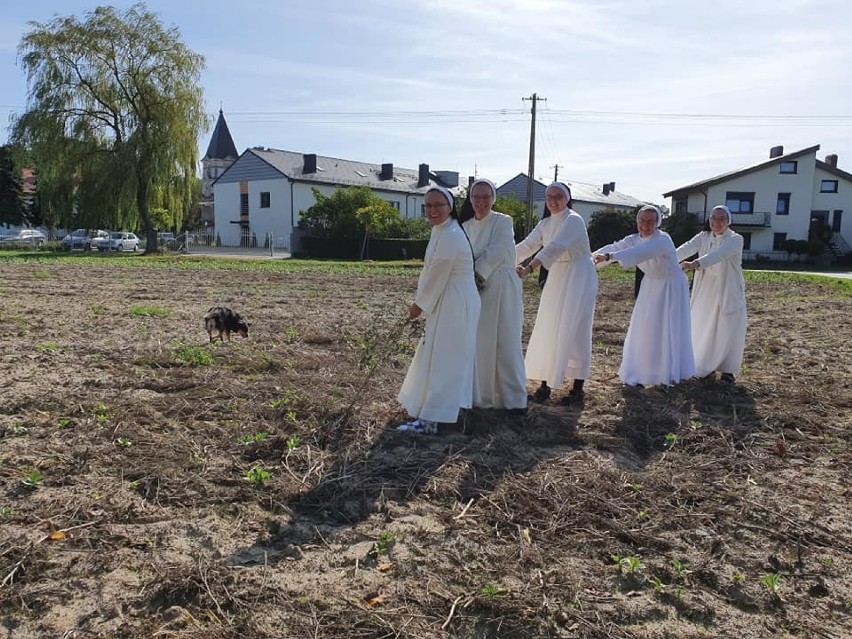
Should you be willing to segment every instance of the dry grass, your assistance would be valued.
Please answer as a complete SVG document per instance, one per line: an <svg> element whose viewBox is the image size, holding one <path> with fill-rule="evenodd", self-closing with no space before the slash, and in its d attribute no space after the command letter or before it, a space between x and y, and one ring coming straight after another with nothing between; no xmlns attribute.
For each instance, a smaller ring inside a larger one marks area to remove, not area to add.
<svg viewBox="0 0 852 639"><path fill-rule="evenodd" d="M852 456L852 300L824 282L761 274L748 281L750 321L745 372L734 386L694 380L670 389L622 390L615 375L632 303L632 280L621 276L602 280L595 331L595 360L583 410L537 405L523 418L475 410L438 438L408 437L390 429L405 417L394 400L418 334L399 322L414 292L416 269L269 270L192 268L66 261L54 264L0 263L1 368L4 380L0 416L0 630L8 637L228 638L233 637L536 637L683 638L843 637L852 625L852 539L849 485ZM251 322L250 338L210 347L200 319L213 304L234 307ZM527 288L527 330L534 316L538 291ZM142 316L130 312L135 306L169 311ZM33 470L44 478L24 485Z"/></svg>

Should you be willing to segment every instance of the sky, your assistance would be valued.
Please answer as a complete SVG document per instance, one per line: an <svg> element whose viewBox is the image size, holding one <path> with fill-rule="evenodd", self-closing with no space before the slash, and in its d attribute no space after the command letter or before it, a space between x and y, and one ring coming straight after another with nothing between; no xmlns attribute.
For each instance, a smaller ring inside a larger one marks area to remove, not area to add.
<svg viewBox="0 0 852 639"><path fill-rule="evenodd" d="M770 147L782 145L786 153L820 143L817 157L838 153L838 167L852 172L852 36L852 4L845 0L514 0L240 0L149 0L146 4L166 26L179 28L185 45L206 58L201 83L211 122L222 108L238 150L259 146L416 169L418 165L491 179L499 185L529 168L531 95L537 95L535 177L548 184L553 178L590 183L615 182L618 191L642 200L666 204L664 192L769 158ZM76 0L0 1L0 145L8 139L9 120L27 109L28 88L16 49L33 22L47 22L57 15L81 17L100 3ZM200 157L208 145L212 128L199 137ZM121 1L110 4L124 10L134 3Z"/></svg>

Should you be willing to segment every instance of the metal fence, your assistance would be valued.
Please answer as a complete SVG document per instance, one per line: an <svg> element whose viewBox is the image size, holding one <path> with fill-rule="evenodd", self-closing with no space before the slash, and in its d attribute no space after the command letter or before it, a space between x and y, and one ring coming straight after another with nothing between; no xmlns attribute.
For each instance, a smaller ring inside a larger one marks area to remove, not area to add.
<svg viewBox="0 0 852 639"><path fill-rule="evenodd" d="M189 254L232 255L279 257L288 257L290 252L289 237L278 237L269 232L259 234L247 227L241 231L237 241L222 240L221 235L209 230L199 231L190 231L180 234L172 241L165 243L162 248L166 250Z"/></svg>

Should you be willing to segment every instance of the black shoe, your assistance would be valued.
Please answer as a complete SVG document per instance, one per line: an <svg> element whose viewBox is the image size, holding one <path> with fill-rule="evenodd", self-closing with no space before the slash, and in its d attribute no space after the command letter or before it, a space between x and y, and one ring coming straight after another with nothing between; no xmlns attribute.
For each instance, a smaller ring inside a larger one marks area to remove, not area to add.
<svg viewBox="0 0 852 639"><path fill-rule="evenodd" d="M544 403L550 398L551 394L551 390L547 385L542 385L533 393L528 395L528 401L539 403Z"/></svg>
<svg viewBox="0 0 852 639"><path fill-rule="evenodd" d="M525 416L529 410L525 407L526 408L516 408L506 409L506 412L510 415Z"/></svg>
<svg viewBox="0 0 852 639"><path fill-rule="evenodd" d="M720 377L720 380L725 383L729 383L733 384L735 382L735 378L733 374L729 373L722 373Z"/></svg>
<svg viewBox="0 0 852 639"><path fill-rule="evenodd" d="M571 390L568 394L562 397L559 403L563 406L575 406L584 403L584 390Z"/></svg>

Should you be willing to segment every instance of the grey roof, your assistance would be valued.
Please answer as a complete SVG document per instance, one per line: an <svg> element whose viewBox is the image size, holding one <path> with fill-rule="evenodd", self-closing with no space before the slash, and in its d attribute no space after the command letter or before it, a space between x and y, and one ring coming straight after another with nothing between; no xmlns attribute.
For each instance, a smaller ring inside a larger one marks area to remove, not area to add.
<svg viewBox="0 0 852 639"><path fill-rule="evenodd" d="M236 159L239 155L221 109L220 108L218 119L216 124L206 153L203 159Z"/></svg>
<svg viewBox="0 0 852 639"><path fill-rule="evenodd" d="M574 181L562 180L571 189L572 199L576 201L622 208L634 208L646 203L633 197L617 191L612 191L605 195L603 191L603 185L596 185ZM527 196L526 192L528 179L524 172L519 174L496 189L499 195L516 197L519 201L524 201ZM533 201L543 201L547 185L537 180L533 180Z"/></svg>
<svg viewBox="0 0 852 639"><path fill-rule="evenodd" d="M367 186L375 190L410 193L424 193L428 186L418 187L418 170L393 166L393 178L384 180L380 179L382 165L317 155L316 160L317 172L303 173L305 158L303 153L266 148L252 148L244 152L253 154L267 163L285 176L295 181L320 184L351 186ZM435 174L430 171L430 182L438 184L442 184Z"/></svg>
<svg viewBox="0 0 852 639"><path fill-rule="evenodd" d="M506 197L513 197L520 201L526 201L527 195L528 176L524 173L519 173L518 175L503 184L497 188L498 195ZM543 201L545 196L546 186L537 180L533 180L533 201Z"/></svg>
<svg viewBox="0 0 852 639"><path fill-rule="evenodd" d="M580 182L568 181L563 182L570 187L573 200L607 206L626 208L634 208L646 204L646 202L617 191L612 191L605 195L603 192L603 185L596 185Z"/></svg>
<svg viewBox="0 0 852 639"><path fill-rule="evenodd" d="M825 162L816 159L816 166L836 176L841 177L847 180L852 181L852 174L849 173Z"/></svg>
<svg viewBox="0 0 852 639"><path fill-rule="evenodd" d="M793 159L800 156L816 152L820 147L820 145L816 145L804 149L764 160L754 164L722 174L678 188L663 194L663 198L667 198L676 195L706 188L755 171L760 170L769 166Z"/></svg>

